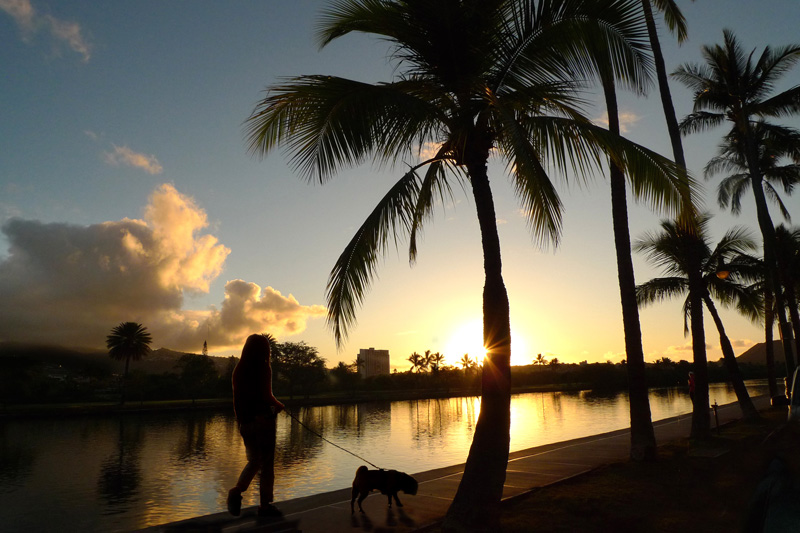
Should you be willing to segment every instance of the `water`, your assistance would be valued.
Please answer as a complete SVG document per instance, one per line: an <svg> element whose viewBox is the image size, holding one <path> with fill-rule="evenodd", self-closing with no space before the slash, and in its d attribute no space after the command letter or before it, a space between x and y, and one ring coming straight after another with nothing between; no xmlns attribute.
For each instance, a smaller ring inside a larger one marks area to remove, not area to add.
<svg viewBox="0 0 800 533"><path fill-rule="evenodd" d="M226 414L184 412L117 416L13 420L0 423L0 522L4 531L59 531L65 529L85 531L125 531L225 510L225 497L244 464L244 449L233 418ZM480 398L462 397L446 399L390 402L307 408L294 413L304 424L334 442L380 466L413 473L465 462L480 407ZM511 451L629 427L628 393L599 393L586 392L524 393L512 397ZM323 441L283 414L278 419L275 498L279 501L348 487L362 461ZM653 421L692 411L685 389L658 389L650 392ZM722 405L736 400L733 390L720 384L711 386L710 399ZM747 382L752 396L767 393L766 382ZM243 505L257 505L257 489L245 492Z"/></svg>

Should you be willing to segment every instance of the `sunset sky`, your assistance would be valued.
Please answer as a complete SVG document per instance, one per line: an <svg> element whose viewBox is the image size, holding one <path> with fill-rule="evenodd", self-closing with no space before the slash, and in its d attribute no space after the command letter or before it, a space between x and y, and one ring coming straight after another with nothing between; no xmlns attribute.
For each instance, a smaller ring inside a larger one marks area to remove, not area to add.
<svg viewBox="0 0 800 533"><path fill-rule="evenodd" d="M481 342L482 253L472 198L457 190L453 205L440 206L425 230L416 265L409 267L406 241L386 256L345 346L338 352L325 322L325 285L331 268L356 229L403 170L364 166L343 171L325 186L308 184L294 174L281 151L260 160L247 155L241 126L268 85L299 74L330 74L371 82L390 80L394 73L386 43L363 36L347 36L319 51L313 35L323 0L215 2L0 0L0 330L0 341L31 341L102 349L109 330L121 321L140 321L153 333L153 347L199 352L205 339L213 355L239 354L244 337L253 332L272 332L279 341L305 342L316 347L329 364L354 360L360 348L389 349L394 367L405 371L411 352L440 351L454 365L467 352L477 357ZM566 208L562 241L557 250L535 246L501 163L494 160L490 172L498 216L505 278L511 302L513 364L528 364L539 354L565 362L616 362L625 357L612 234L608 183L600 173L586 186L568 185L553 172ZM723 27L733 29L747 50L796 43L800 16L797 0L678 0L689 24L689 39L680 48L665 30L661 32L669 72L683 62L701 62L700 45L721 43ZM641 311L646 358L691 359L690 340L684 337L680 300ZM661 108L655 90L648 98L620 95L626 137L671 157ZM715 241L733 224L746 225L758 237L752 197L748 192L739 218L719 211L714 180L705 183L705 207L716 215L711 224ZM685 139L689 168L699 179L725 128ZM725 310L722 315L738 354L763 338L762 329ZM631 233L634 240L655 229L661 216L631 203ZM675 105L680 117L691 111L691 94L673 82ZM706 319L710 361L722 357L712 320ZM635 256L637 283L659 274ZM800 219L800 198L784 198L796 224ZM800 66L784 77L784 88L799 83ZM800 127L797 117L783 123ZM591 116L601 123L602 109Z"/></svg>

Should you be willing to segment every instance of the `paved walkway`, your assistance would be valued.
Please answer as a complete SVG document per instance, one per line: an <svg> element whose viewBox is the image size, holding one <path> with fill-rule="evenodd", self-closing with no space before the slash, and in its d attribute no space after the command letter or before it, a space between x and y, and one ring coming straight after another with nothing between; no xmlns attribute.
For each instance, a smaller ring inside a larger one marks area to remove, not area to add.
<svg viewBox="0 0 800 533"><path fill-rule="evenodd" d="M378 533L406 533L434 524L442 520L454 496L463 471L463 464L414 474L420 485L417 496L399 495L405 507L387 507L386 498L375 492L363 502L364 513L350 514L350 488L276 503L285 515L281 522L258 518L255 507L243 509L241 517L233 517L225 512L149 528L149 533L186 532L290 532L315 533L356 533L360 530ZM508 465L503 499L513 498L536 488L541 487L585 473L600 466L628 460L630 443L629 429L602 434L528 449L511 453ZM691 413L653 423L658 444L687 437L690 431ZM719 425L741 418L741 412L736 403L718 407ZM764 396L752 399L759 410L769 408L769 397ZM712 412L712 429L716 426Z"/></svg>

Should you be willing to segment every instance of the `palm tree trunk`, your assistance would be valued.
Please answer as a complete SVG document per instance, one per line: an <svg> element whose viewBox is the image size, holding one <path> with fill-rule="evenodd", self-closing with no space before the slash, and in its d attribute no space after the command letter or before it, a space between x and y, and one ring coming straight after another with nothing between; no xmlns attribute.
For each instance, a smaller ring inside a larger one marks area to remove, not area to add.
<svg viewBox="0 0 800 533"><path fill-rule="evenodd" d="M794 371L795 363L792 331L785 314L785 305L778 272L777 257L775 251L776 242L775 229L768 208L762 185L762 179L758 165L758 151L748 127L746 126L738 128L744 132L747 144L746 149L746 154L752 189L757 209L757 217L763 240L765 271L765 280L767 288L772 290L775 299L788 376L791 376Z"/></svg>
<svg viewBox="0 0 800 533"><path fill-rule="evenodd" d="M693 368L695 375L695 392L693 402L692 424L690 437L694 439L704 439L710 436L709 389L709 383L703 319L703 301L702 297L704 290L699 261L696 257L691 257L688 269L690 309L690 322L694 363Z"/></svg>
<svg viewBox="0 0 800 533"><path fill-rule="evenodd" d="M633 461L655 460L657 450L651 415L645 371L645 366L638 306L636 299L635 278L632 260L625 180L624 173L620 167L611 160L610 167L612 218L625 343L628 379L631 432L631 443L630 456ZM603 86L608 112L609 130L616 135L620 134L618 109L614 81L608 76L603 76Z"/></svg>
<svg viewBox="0 0 800 533"><path fill-rule="evenodd" d="M767 373L769 390L771 399L778 396L775 367L773 334L774 322L774 298L771 291L768 287L765 291L764 301L765 309L765 344Z"/></svg>
<svg viewBox="0 0 800 533"><path fill-rule="evenodd" d="M760 416L751 399L744 383L733 349L718 312L707 291L703 299L714 321L719 333L721 347L725 364L728 372L730 381L735 391L740 408L746 420L758 420Z"/></svg>
<svg viewBox="0 0 800 533"><path fill-rule="evenodd" d="M129 368L130 358L128 355L125 360L125 365L121 389L120 405L124 405L126 397L126 388Z"/></svg>
<svg viewBox="0 0 800 533"><path fill-rule="evenodd" d="M488 353L483 366L481 409L462 478L452 503L448 510L442 527L443 531L454 532L496 531L499 527L500 505L508 460L510 436L510 364L511 346L509 301L502 275L499 237L492 195L487 173L488 145L482 142L477 150L466 150L473 157L467 164L472 186L481 233L484 258L485 282L483 294L483 314L484 342Z"/></svg>
<svg viewBox="0 0 800 533"><path fill-rule="evenodd" d="M682 169L686 169L686 164L679 127L672 99L663 55L652 11L651 0L641 0L643 10L650 43L656 69L659 91L670 138L675 162Z"/></svg>
<svg viewBox="0 0 800 533"><path fill-rule="evenodd" d="M794 288L793 281L790 276L786 274L786 269L783 264L779 264L779 268L781 273L781 279L784 289L785 302L789 312L789 316L793 331L795 353L800 359L800 315L798 312L798 308L796 294Z"/></svg>

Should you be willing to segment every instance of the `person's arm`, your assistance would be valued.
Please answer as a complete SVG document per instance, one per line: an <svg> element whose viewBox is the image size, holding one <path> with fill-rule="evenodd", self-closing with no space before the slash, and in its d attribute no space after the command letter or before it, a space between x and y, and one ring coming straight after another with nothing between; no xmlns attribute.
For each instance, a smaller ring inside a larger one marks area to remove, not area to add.
<svg viewBox="0 0 800 533"><path fill-rule="evenodd" d="M273 394L272 389L272 376L271 365L267 364L264 373L264 382L262 386L263 398L264 402L270 406L274 406L277 410L273 411L277 414L285 408L284 404L277 399Z"/></svg>

